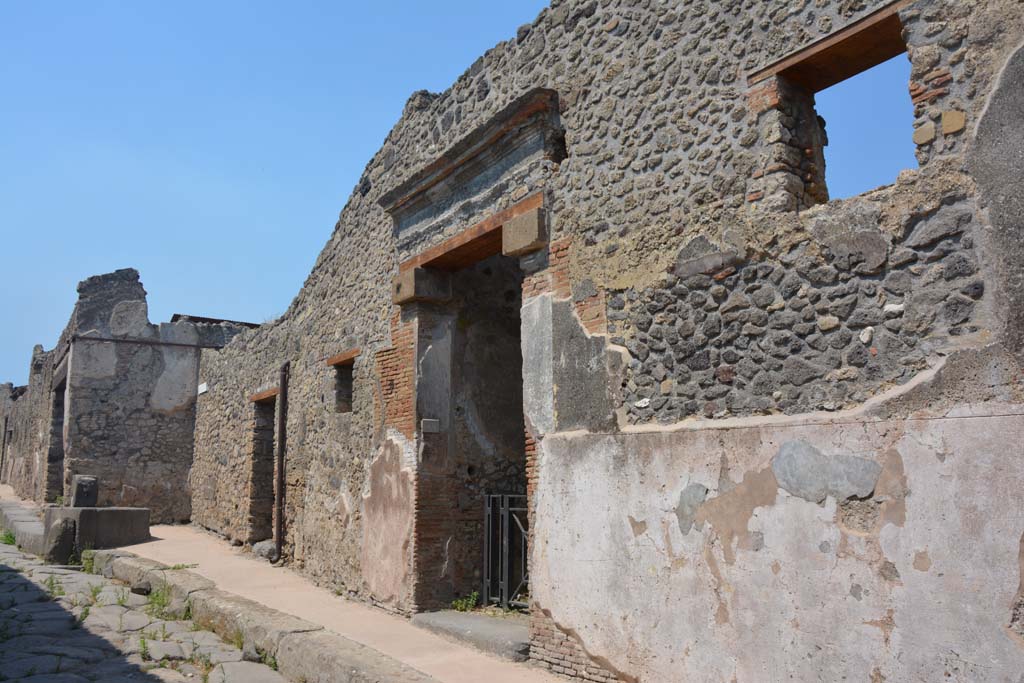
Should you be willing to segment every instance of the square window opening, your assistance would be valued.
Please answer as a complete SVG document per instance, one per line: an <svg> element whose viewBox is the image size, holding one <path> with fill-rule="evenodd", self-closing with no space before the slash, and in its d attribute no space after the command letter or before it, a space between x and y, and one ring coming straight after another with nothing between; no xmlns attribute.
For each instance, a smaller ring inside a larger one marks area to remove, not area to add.
<svg viewBox="0 0 1024 683"><path fill-rule="evenodd" d="M910 66L898 11L903 3L895 2L749 76L751 105L763 118L761 128L770 132L761 169L755 174L748 200L779 210L801 210L838 198L851 197L894 181L900 171L916 166L913 132L913 105L909 92Z"/></svg>
<svg viewBox="0 0 1024 683"><path fill-rule="evenodd" d="M829 199L848 198L893 182L902 170L917 166L913 141L914 117L913 105L907 91L907 85L910 79L910 63L905 55L900 55L816 94L815 108L825 131L825 181Z"/></svg>

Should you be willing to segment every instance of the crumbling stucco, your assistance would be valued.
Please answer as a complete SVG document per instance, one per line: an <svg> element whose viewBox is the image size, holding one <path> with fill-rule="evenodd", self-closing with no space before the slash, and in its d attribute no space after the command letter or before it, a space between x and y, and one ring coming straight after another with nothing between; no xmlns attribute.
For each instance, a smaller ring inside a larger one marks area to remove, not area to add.
<svg viewBox="0 0 1024 683"><path fill-rule="evenodd" d="M821 503L828 495L840 502L851 498L865 498L873 492L881 469L880 464L865 458L843 454L827 456L813 446L802 441L786 441L772 460L772 469L780 487L790 494L812 502Z"/></svg>
<svg viewBox="0 0 1024 683"><path fill-rule="evenodd" d="M877 671L888 679L1013 680L1024 660L1024 651L1006 635L1007 609L1018 592L1021 512L1002 504L1008 482L1021 476L1020 463L1002 458L1001 441L1024 430L1022 418L972 407L965 415L925 416L908 422L838 419L782 424L763 423L720 430L699 427L616 436L550 435L543 442L541 463L544 473L536 499L535 599L560 623L574 623L586 649L640 680L766 680L779 680L785 674L807 680L833 680ZM882 466L874 496L889 499L895 488L908 489L904 522L871 523L850 531L831 495L820 502L787 495L777 486L771 464L785 443L798 440L822 453L871 454ZM710 490L691 530L680 529L676 503L694 479ZM718 483L723 453L728 454L736 482L723 494ZM948 650L948 642L967 644L975 654L966 664ZM638 535L631 520L645 520L647 529ZM949 501L968 499L972 506L950 506ZM942 447L950 454L943 463L936 457ZM998 479L997 490L982 493ZM653 603L641 596L664 596Z"/></svg>
<svg viewBox="0 0 1024 683"><path fill-rule="evenodd" d="M414 513L412 476L409 468L403 465L403 450L410 447L397 435L391 435L369 466L368 490L362 498L362 515L365 521L361 561L364 579L374 600L391 604L401 601L409 587L409 573L411 569L408 553L412 540L412 522Z"/></svg>

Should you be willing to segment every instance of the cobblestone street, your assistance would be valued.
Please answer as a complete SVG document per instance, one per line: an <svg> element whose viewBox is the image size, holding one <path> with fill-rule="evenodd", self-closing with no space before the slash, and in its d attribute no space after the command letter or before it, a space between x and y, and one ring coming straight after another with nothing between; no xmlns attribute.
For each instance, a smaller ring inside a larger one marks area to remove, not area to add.
<svg viewBox="0 0 1024 683"><path fill-rule="evenodd" d="M11 545L0 545L0 680L51 683L142 681L158 682L201 681L212 683L273 683L285 680L265 663L244 661L243 651L210 632L197 629L192 622L163 618L167 597L158 591L143 596L112 580L72 568L47 565Z"/></svg>

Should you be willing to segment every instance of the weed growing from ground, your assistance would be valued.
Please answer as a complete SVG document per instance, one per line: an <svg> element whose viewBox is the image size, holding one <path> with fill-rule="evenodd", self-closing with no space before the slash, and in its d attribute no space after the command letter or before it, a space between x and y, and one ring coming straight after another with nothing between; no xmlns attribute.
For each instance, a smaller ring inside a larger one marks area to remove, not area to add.
<svg viewBox="0 0 1024 683"><path fill-rule="evenodd" d="M94 567L95 555L95 550L83 550L81 556L82 571L89 574L95 573Z"/></svg>
<svg viewBox="0 0 1024 683"><path fill-rule="evenodd" d="M467 612L473 609L479 603L479 593L474 591L466 596L452 601L451 605L454 610L462 612Z"/></svg>
<svg viewBox="0 0 1024 683"><path fill-rule="evenodd" d="M65 595L65 591L62 582L54 575L50 573L45 582L45 589L51 599L56 599Z"/></svg>
<svg viewBox="0 0 1024 683"><path fill-rule="evenodd" d="M171 601L170 591L169 586L165 585L157 589L152 590L148 596L146 610L150 615L159 618L165 618L167 610Z"/></svg>

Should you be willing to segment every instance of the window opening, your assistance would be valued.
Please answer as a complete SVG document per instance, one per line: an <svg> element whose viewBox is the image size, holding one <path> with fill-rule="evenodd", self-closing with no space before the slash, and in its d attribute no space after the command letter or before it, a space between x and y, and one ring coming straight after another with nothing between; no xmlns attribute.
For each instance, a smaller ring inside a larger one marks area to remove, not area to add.
<svg viewBox="0 0 1024 683"><path fill-rule="evenodd" d="M327 359L326 364L332 368L333 376L333 399L334 413L353 413L354 381L354 363L360 352L360 349L352 349Z"/></svg>
<svg viewBox="0 0 1024 683"><path fill-rule="evenodd" d="M914 113L907 87L910 77L910 63L905 55L900 55L816 94L815 110L825 122L826 144L824 156L826 167L825 176L829 197L834 199L851 197L883 185L893 183L901 170L916 167L915 148L912 140Z"/></svg>

